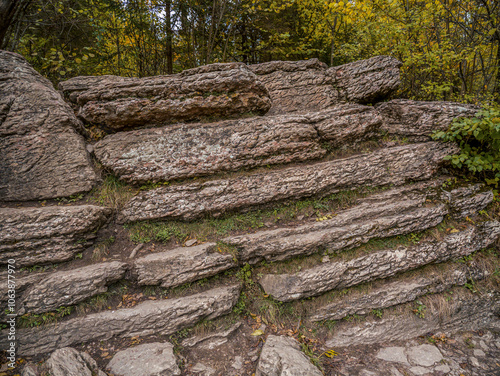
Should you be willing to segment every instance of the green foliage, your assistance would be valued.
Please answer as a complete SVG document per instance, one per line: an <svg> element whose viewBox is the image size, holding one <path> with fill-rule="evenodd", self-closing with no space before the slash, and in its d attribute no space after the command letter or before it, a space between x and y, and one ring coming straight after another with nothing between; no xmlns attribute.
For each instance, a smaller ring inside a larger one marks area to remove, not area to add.
<svg viewBox="0 0 500 376"><path fill-rule="evenodd" d="M415 303L415 308L413 309L413 313L420 318L425 318L425 313L426 315L427 308L424 303L423 303L419 300L418 299Z"/></svg>
<svg viewBox="0 0 500 376"><path fill-rule="evenodd" d="M497 187L500 180L500 107L491 105L483 108L472 118L461 118L454 120L448 131L442 131L435 133L433 137L437 140L457 142L460 148L460 153L445 157L445 159L450 161L453 166L464 169L471 173L484 179L487 184Z"/></svg>
<svg viewBox="0 0 500 376"><path fill-rule="evenodd" d="M71 314L73 310L73 307L63 307L65 306L59 308L54 311L41 314L26 314L20 317L18 323L19 327L23 328L40 326L56 322L61 318Z"/></svg>

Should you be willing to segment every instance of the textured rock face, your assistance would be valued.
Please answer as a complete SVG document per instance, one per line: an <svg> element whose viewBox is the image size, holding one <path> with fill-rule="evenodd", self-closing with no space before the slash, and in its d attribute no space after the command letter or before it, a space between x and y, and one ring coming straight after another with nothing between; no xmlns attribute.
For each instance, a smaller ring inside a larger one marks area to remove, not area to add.
<svg viewBox="0 0 500 376"><path fill-rule="evenodd" d="M109 363L107 367L114 376L169 376L182 375L177 363L173 350L173 345L167 342L161 343L158 342L139 345L116 353Z"/></svg>
<svg viewBox="0 0 500 376"><path fill-rule="evenodd" d="M376 108L384 120L384 124L381 129L387 133L407 138L413 141L424 141L429 138L435 131L442 130L446 130L453 120L458 117L468 117L472 116L477 112L478 108L474 106L460 103L448 102L435 102L417 101L401 99L397 99L380 104Z"/></svg>
<svg viewBox="0 0 500 376"><path fill-rule="evenodd" d="M233 260L233 256L229 254L222 254L217 251L217 247L215 243L208 243L197 246L176 248L170 251L151 254L136 260L134 266L134 270L138 276L138 283L141 285L154 285L161 284L162 287L172 287L214 275L220 272L231 268L237 266L237 263Z"/></svg>
<svg viewBox="0 0 500 376"><path fill-rule="evenodd" d="M19 55L0 50L0 149L2 156L0 160L0 201L20 201L46 199L69 196L91 190L96 180L96 176L85 148L84 140L76 131L81 125L70 108L53 88L51 83L40 75Z"/></svg>
<svg viewBox="0 0 500 376"><path fill-rule="evenodd" d="M454 269L441 273L436 272L416 277L412 276L402 279L398 279L386 282L366 293L356 293L336 299L330 303L322 307L315 310L314 315L310 316L310 321L339 320L347 316L356 314L363 315L370 313L372 309L381 309L413 301L421 296L429 294L440 293L450 289L454 286L458 286L465 285L469 279L476 281L485 278L485 272L477 267L468 267L461 265Z"/></svg>
<svg viewBox="0 0 500 376"><path fill-rule="evenodd" d="M90 123L99 125L110 130L116 130L144 126L157 126L179 121L193 120L205 117L219 117L233 116L249 112L262 114L267 112L271 105L267 90L252 72L242 63L230 63L226 64L216 64L188 70L176 75L148 77L144 78L123 78L119 79L114 76L103 78L90 77L88 83L83 76L61 83L59 87L65 96L80 106L78 115Z"/></svg>
<svg viewBox="0 0 500 376"><path fill-rule="evenodd" d="M33 285L20 299L20 306L18 309L18 314L31 313L38 313L52 311L62 306L69 306L80 302L90 297L107 291L107 285L123 278L127 265L116 261L112 262L92 265L73 270L58 272L43 276L41 280Z"/></svg>
<svg viewBox="0 0 500 376"><path fill-rule="evenodd" d="M275 275L264 275L259 282L267 293L281 301L289 301L317 295L330 290L344 288L377 279L390 277L402 272L410 270L432 263L438 263L465 256L492 244L500 237L500 223L493 221L484 224L478 227L473 227L459 233L448 236L441 242L436 241L428 242L411 247L377 252L348 261L331 262L291 275L287 274Z"/></svg>
<svg viewBox="0 0 500 376"><path fill-rule="evenodd" d="M202 319L212 319L229 313L238 300L240 286L229 286L181 298L156 301L147 301L132 308L101 312L60 322L56 324L30 329L24 329L18 330L18 354L25 356L38 355L53 351L58 348L95 340L106 340L112 337L122 337L144 336L152 334L166 335L171 334L183 328L191 326ZM7 334L3 330L0 345L7 346Z"/></svg>
<svg viewBox="0 0 500 376"><path fill-rule="evenodd" d="M90 357L90 355L84 352L79 352L71 347L67 347L56 350L50 357L45 365L49 374L52 376L105 376L105 373L99 370L96 361Z"/></svg>
<svg viewBox="0 0 500 376"><path fill-rule="evenodd" d="M149 181L153 182L207 175L246 168L310 160L325 156L326 152L322 145L325 141L335 147L362 141L374 135L382 124L382 120L372 107L352 104L338 106L326 111L301 115L283 115L267 117L258 117L205 124L189 124L151 129L145 129L109 135L95 145L95 155L103 165L124 180L134 183Z"/></svg>
<svg viewBox="0 0 500 376"><path fill-rule="evenodd" d="M341 102L347 102L368 103L385 98L397 89L400 83L399 70L401 63L397 60L388 56L380 56L330 68L316 59L301 61L277 61L248 66L265 85L269 91L273 105L268 114L276 114L300 111L319 111Z"/></svg>
<svg viewBox="0 0 500 376"><path fill-rule="evenodd" d="M425 320L414 315L404 316L392 316L375 321L366 321L358 325L353 326L340 322L334 333L325 345L330 348L361 345L401 340L405 340L438 331L453 332L461 330L474 330L487 327L492 321L496 320L500 311L500 297L498 293L488 293L480 296L476 295L459 299L453 299L449 308L450 314L432 313L426 314Z"/></svg>
<svg viewBox="0 0 500 376"><path fill-rule="evenodd" d="M16 259L16 265L32 265L42 263L66 261L71 258L77 253L85 249L96 236L95 232L104 224L111 213L111 209L89 205L80 206L58 206L35 208L0 208L0 264L5 264L10 257Z"/></svg>
<svg viewBox="0 0 500 376"><path fill-rule="evenodd" d="M260 205L267 205L285 200L316 196L324 196L344 190L349 190L368 185L373 187L389 185L401 185L409 181L423 180L432 177L442 163L443 157L455 151L455 147L435 142L429 142L384 149L371 153L338 160L319 163L312 165L286 168L247 176L197 183L164 187L140 193L129 202L122 212L120 220L127 222L141 220L166 218L195 219L207 214L217 216L223 213L241 210Z"/></svg>
<svg viewBox="0 0 500 376"><path fill-rule="evenodd" d="M317 367L312 364L305 354L301 351L299 343L294 339L289 337L269 335L262 349L256 372L256 376L321 376L322 374Z"/></svg>

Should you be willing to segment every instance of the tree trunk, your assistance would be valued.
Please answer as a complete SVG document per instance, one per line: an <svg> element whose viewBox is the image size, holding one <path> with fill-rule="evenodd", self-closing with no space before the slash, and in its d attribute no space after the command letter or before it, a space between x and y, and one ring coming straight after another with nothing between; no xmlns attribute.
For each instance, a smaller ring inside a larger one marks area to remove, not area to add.
<svg viewBox="0 0 500 376"><path fill-rule="evenodd" d="M167 73L172 75L173 71L173 49L172 42L173 40L171 24L171 0L165 0L165 18L166 26L166 57L167 61L166 62Z"/></svg>
<svg viewBox="0 0 500 376"><path fill-rule="evenodd" d="M14 24L19 19L21 14L25 11L31 0L0 0L0 49L5 49L8 43L8 39L7 34L10 26Z"/></svg>

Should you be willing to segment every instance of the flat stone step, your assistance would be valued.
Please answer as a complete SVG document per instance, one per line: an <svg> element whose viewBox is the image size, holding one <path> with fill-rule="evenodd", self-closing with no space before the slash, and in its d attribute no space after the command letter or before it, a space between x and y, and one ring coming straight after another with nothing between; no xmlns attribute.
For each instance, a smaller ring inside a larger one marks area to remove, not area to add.
<svg viewBox="0 0 500 376"><path fill-rule="evenodd" d="M150 254L135 261L133 269L138 277L138 285L160 285L165 288L178 286L190 282L215 275L221 272L237 266L238 264L233 255L218 252L216 243L206 243L201 245L190 247L180 247L169 251Z"/></svg>
<svg viewBox="0 0 500 376"><path fill-rule="evenodd" d="M51 352L59 348L97 340L107 340L113 337L126 338L155 334L160 335L169 335L184 328L192 326L202 319L212 319L230 313L239 298L240 290L240 285L217 288L201 293L180 298L155 301L146 301L132 308L101 312L71 319L51 325L27 329L18 329L16 335L18 342L18 354L22 356L32 356ZM2 347L8 348L7 332L3 330L0 342Z"/></svg>
<svg viewBox="0 0 500 376"><path fill-rule="evenodd" d="M96 231L106 222L112 211L108 208L90 205L80 205L78 206L57 206L17 208L0 208L0 264L6 264L8 259L14 259L17 266L33 265L43 263L54 263L69 260L76 254L84 250L96 236Z"/></svg>
<svg viewBox="0 0 500 376"><path fill-rule="evenodd" d="M395 188L359 201L357 205L338 213L332 219L311 223L296 227L287 227L224 238L222 242L235 248L240 262L256 263L263 259L267 261L281 261L297 256L310 255L321 250L338 251L359 246L374 238L381 238L421 231L439 225L447 214L459 217L462 212L466 214L483 209L494 199L491 191L480 192L480 186L463 187L442 194L440 188L442 180L435 180L430 182L422 182L400 188Z"/></svg>
<svg viewBox="0 0 500 376"><path fill-rule="evenodd" d="M486 277L489 273L477 265L469 265L459 264L457 265L451 265L444 272L434 270L429 272L421 273L417 276L409 276L386 281L387 280L379 281L376 287L367 292L354 292L346 296L338 297L334 298L331 302L315 309L313 314L308 318L314 322L328 320L340 320L350 315L364 315L368 314L375 309L383 309L397 305L411 302L424 295L444 292L455 286L463 286L470 280L477 281Z"/></svg>
<svg viewBox="0 0 500 376"><path fill-rule="evenodd" d="M123 278L127 268L127 264L117 261L91 265L76 269L45 274L40 275L36 280L32 278L31 285L18 299L17 304L17 313L21 315L28 313L39 313L52 311L60 307L73 305L85 300L95 295L106 292L108 285Z"/></svg>
<svg viewBox="0 0 500 376"><path fill-rule="evenodd" d="M387 56L379 56L331 68L317 59L313 59L301 61L276 61L248 66L259 78L269 91L272 101L272 107L268 114L290 113L300 111L318 111L341 102L370 103L385 98L398 88L400 84L399 68L402 64L397 59Z"/></svg>
<svg viewBox="0 0 500 376"><path fill-rule="evenodd" d="M21 55L5 51L0 51L0 172L0 201L23 201L49 199L74 195L92 190L97 178L88 155L83 137L76 132L82 127L70 107L54 89L51 83L32 68Z"/></svg>
<svg viewBox="0 0 500 376"><path fill-rule="evenodd" d="M271 104L267 89L243 63L218 63L187 70L179 74L140 78L120 78L105 76L97 79L93 77L78 77L59 83L59 89L64 93L65 97L79 107L78 115L88 122L110 130L117 130L145 126L161 126L173 122L195 120L204 117L216 118L239 115L251 112L262 114L270 110Z"/></svg>
<svg viewBox="0 0 500 376"><path fill-rule="evenodd" d="M263 205L314 196L325 196L345 190L350 190L366 186L377 187L391 185L402 185L407 182L429 179L437 172L445 156L451 154L457 150L455 146L434 142L428 142L389 148L349 158L296 167L292 167L244 176L205 182L163 187L140 193L127 203L120 216L120 221L125 222L154 219L176 219L191 220L207 215L217 216L226 212L239 211Z"/></svg>
<svg viewBox="0 0 500 376"><path fill-rule="evenodd" d="M429 264L442 262L467 256L494 243L500 236L500 222L490 221L478 226L474 226L458 233L447 236L441 241L430 241L410 247L402 247L395 249L380 251L347 261L330 262L295 274L267 274L262 277L259 282L267 294L280 301L290 301L318 295L324 292L336 289L341 289L378 279L385 278Z"/></svg>
<svg viewBox="0 0 500 376"><path fill-rule="evenodd" d="M348 104L320 112L300 115L283 115L267 117L257 117L204 124L187 124L150 129L143 129L109 135L95 145L95 155L100 162L123 180L134 183L154 182L208 175L247 168L312 160L324 157L327 152L322 143L327 142L334 147L356 143L374 136L383 123L373 107L353 104Z"/></svg>
<svg viewBox="0 0 500 376"><path fill-rule="evenodd" d="M326 342L327 348L335 348L371 344L394 341L406 340L432 333L440 332L453 333L459 331L470 331L487 328L494 324L500 311L500 295L497 291L483 294L468 294L463 297L457 298L457 294L453 293L454 299L446 303L446 307L441 307L447 312L427 312L424 319L411 313L400 315L391 315L380 320L367 320L361 323L352 324L344 321L338 322L333 333Z"/></svg>

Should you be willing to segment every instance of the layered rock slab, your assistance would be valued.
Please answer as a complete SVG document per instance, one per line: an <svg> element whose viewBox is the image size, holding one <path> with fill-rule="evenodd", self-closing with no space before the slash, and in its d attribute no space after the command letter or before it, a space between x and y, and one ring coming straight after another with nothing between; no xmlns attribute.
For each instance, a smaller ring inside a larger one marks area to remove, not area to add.
<svg viewBox="0 0 500 376"><path fill-rule="evenodd" d="M164 125L172 122L194 120L206 117L216 118L239 115L250 112L261 114L266 113L272 105L265 87L243 63L220 63L187 70L179 74L141 78L117 78L113 76L97 79L93 77L88 78L89 83L85 83L85 78L79 77L60 83L59 87L66 97L79 106L78 116L90 123L98 125L109 130L118 130L135 127Z"/></svg>
<svg viewBox="0 0 500 376"><path fill-rule="evenodd" d="M455 286L463 286L470 280L476 281L484 278L488 274L483 270L476 266L468 267L464 265L459 265L458 267L447 270L443 273L431 272L421 276L410 276L405 278L388 281L365 293L354 293L340 298L336 298L331 302L323 306L316 309L314 313L310 318L311 321L338 320L350 315L365 315L369 313L374 309L382 309L416 300L419 296L444 292Z"/></svg>
<svg viewBox="0 0 500 376"><path fill-rule="evenodd" d="M278 261L297 256L313 254L321 250L338 251L359 246L372 239L423 231L439 224L447 214L456 213L455 197L460 197L460 208L464 210L468 204L469 210L481 210L493 200L492 191L478 192L476 187L464 187L448 192L446 202L441 199L437 189L443 180L438 179L428 182L422 182L407 186L386 191L358 201L357 205L340 212L332 219L307 224L295 227L288 227L229 237L221 240L226 244L235 248L238 253L238 260L254 263L264 259L268 261Z"/></svg>
<svg viewBox="0 0 500 376"><path fill-rule="evenodd" d="M301 346L294 338L282 336L269 335L262 349L256 371L256 376L301 376L305 375L312 376L320 376L323 374L317 367L313 365L309 359L301 350Z"/></svg>
<svg viewBox="0 0 500 376"><path fill-rule="evenodd" d="M158 128L137 130L109 135L95 145L95 155L102 164L123 180L133 183L154 182L208 175L247 168L311 160L323 157L327 152L322 143L327 142L334 147L360 142L374 136L382 124L382 120L372 107L352 104L337 106L331 109L319 112L299 115L285 115L258 117L204 124L188 124Z"/></svg>
<svg viewBox="0 0 500 376"><path fill-rule="evenodd" d="M2 154L0 161L0 201L22 201L48 199L69 196L91 190L97 178L86 149L84 139L76 132L81 126L70 107L54 89L51 83L35 71L22 56L6 51L0 51L0 150Z"/></svg>
<svg viewBox="0 0 500 376"><path fill-rule="evenodd" d="M72 270L64 271L41 275L37 281L20 297L17 309L18 314L33 313L39 313L52 311L62 306L68 306L73 305L93 296L107 291L108 285L123 278L127 268L127 264L116 261L106 263L91 265Z"/></svg>
<svg viewBox="0 0 500 376"><path fill-rule="evenodd" d="M53 351L58 348L95 340L105 340L115 337L125 338L137 336L144 336L152 334L169 335L179 330L193 325L203 319L212 319L229 313L239 298L240 286L232 286L213 289L205 292L180 298L157 301L147 301L139 304L133 308L121 309L113 311L105 311L71 319L51 325L29 329L18 329L18 353L23 356L33 356ZM7 346L7 334L2 330L3 338L0 342L2 346Z"/></svg>
<svg viewBox="0 0 500 376"><path fill-rule="evenodd" d="M239 177L196 183L163 187L140 193L127 203L118 220L125 222L153 219L175 219L191 220L207 215L217 216L227 212L247 210L252 207L267 205L287 200L316 196L324 196L346 190L351 190L364 186L376 187L390 185L401 185L407 182L429 179L437 172L443 161L443 157L456 151L455 146L434 142L427 142L384 149L367 154L305 166L291 167Z"/></svg>
<svg viewBox="0 0 500 376"><path fill-rule="evenodd" d="M235 267L238 265L233 256L229 254L218 253L216 243L208 243L192 247L182 247L164 252L154 253L138 259L134 263L134 271L137 275L138 285L156 285L161 284L162 287L172 287L180 285L217 274L222 271Z"/></svg>
<svg viewBox="0 0 500 376"><path fill-rule="evenodd" d="M53 352L47 361L44 366L49 374L52 376L106 376L106 374L98 368L96 361L87 353L78 351L70 347L64 347Z"/></svg>
<svg viewBox="0 0 500 376"><path fill-rule="evenodd" d="M380 320L368 320L356 325L340 322L335 331L326 342L326 346L330 348L372 344L393 341L406 340L438 331L451 333L462 330L474 330L487 328L497 320L500 313L500 295L496 292L484 293L486 294L467 296L453 299L446 308L447 312L427 312L425 319L412 314L387 316Z"/></svg>
<svg viewBox="0 0 500 376"><path fill-rule="evenodd" d="M431 241L411 247L401 247L396 249L381 251L347 261L332 262L309 269L292 275L288 274L277 275L273 274L264 275L259 282L267 294L280 301L289 301L318 295L324 292L335 289L341 289L377 279L385 278L432 263L438 263L467 256L476 251L493 244L500 236L500 222L491 221L446 237L441 241Z"/></svg>
<svg viewBox="0 0 500 376"><path fill-rule="evenodd" d="M435 131L446 131L454 119L461 117L470 117L475 115L479 108L476 106L460 103L436 101L418 101L402 99L395 99L376 106L377 111L383 119L383 124L381 131L394 135L407 138L412 141L422 141L429 140Z"/></svg>
<svg viewBox="0 0 500 376"><path fill-rule="evenodd" d="M8 259L16 259L16 265L32 265L41 263L60 262L71 259L75 254L84 250L96 236L96 232L107 220L112 211L108 208L90 205L81 205L79 206L60 206L17 208L0 208L0 264L6 264Z"/></svg>

